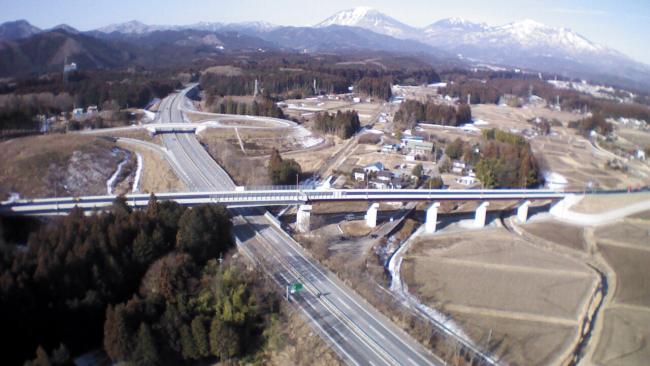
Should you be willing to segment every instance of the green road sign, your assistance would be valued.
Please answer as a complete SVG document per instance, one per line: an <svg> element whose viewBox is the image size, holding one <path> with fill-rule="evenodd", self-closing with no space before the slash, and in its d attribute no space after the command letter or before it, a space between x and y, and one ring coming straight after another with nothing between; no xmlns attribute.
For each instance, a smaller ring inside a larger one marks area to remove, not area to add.
<svg viewBox="0 0 650 366"><path fill-rule="evenodd" d="M298 284L293 284L291 289L292 293L298 293L302 291L303 285L300 283L296 283Z"/></svg>

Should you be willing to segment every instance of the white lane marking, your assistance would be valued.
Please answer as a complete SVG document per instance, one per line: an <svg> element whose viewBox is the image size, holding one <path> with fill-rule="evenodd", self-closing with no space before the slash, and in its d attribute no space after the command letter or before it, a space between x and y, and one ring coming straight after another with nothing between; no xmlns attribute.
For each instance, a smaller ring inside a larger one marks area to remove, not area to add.
<svg viewBox="0 0 650 366"><path fill-rule="evenodd" d="M349 308L351 307L346 304L348 303L346 303L338 297L335 298L346 307L351 310L353 309Z"/></svg>
<svg viewBox="0 0 650 366"><path fill-rule="evenodd" d="M418 364L413 360L409 357L407 357L410 362L414 365L418 366Z"/></svg>
<svg viewBox="0 0 650 366"><path fill-rule="evenodd" d="M285 277L283 273L280 273L281 277L284 279L287 284L290 284L290 281Z"/></svg>
<svg viewBox="0 0 650 366"><path fill-rule="evenodd" d="M382 338L385 339L386 339L377 329L372 326L368 324L368 327L371 329Z"/></svg>

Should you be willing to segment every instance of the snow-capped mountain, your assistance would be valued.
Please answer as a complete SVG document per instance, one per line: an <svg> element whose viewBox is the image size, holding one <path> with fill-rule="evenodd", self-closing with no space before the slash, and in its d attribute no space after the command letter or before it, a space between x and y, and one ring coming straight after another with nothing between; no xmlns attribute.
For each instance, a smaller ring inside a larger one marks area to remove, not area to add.
<svg viewBox="0 0 650 366"><path fill-rule="evenodd" d="M279 28L279 26L263 21L250 21L248 22L232 23L222 26L221 30L239 31L262 32L269 32Z"/></svg>
<svg viewBox="0 0 650 366"><path fill-rule="evenodd" d="M461 18L453 17L451 18L443 19L433 24L423 28L422 30L425 31L429 29L434 29L438 28L447 29L453 29L472 30L479 31L484 30L490 28L486 23L477 24Z"/></svg>
<svg viewBox="0 0 650 366"><path fill-rule="evenodd" d="M139 34L148 33L157 30L169 30L172 26L165 26L147 25L137 20L133 20L128 22L111 24L107 26L96 29L98 31L104 33L110 33L117 32L127 34Z"/></svg>
<svg viewBox="0 0 650 366"><path fill-rule="evenodd" d="M396 20L374 9L366 7L358 7L354 9L342 11L328 18L322 22L313 27L318 28L327 27L331 25L350 26L354 26L364 28L380 34L388 35L400 39L412 39L417 38L418 33L418 29L407 25Z"/></svg>
<svg viewBox="0 0 650 366"><path fill-rule="evenodd" d="M337 13L314 27L320 28L335 24L343 26L355 26L397 38L415 40L460 56L464 59L513 67L556 73L579 74L608 74L636 80L639 76L650 82L650 66L635 61L613 49L590 41L572 30L565 28L550 27L532 20L525 20L499 26L491 27L484 23L478 24L459 18L444 19L423 28L411 27L371 8L357 8Z"/></svg>

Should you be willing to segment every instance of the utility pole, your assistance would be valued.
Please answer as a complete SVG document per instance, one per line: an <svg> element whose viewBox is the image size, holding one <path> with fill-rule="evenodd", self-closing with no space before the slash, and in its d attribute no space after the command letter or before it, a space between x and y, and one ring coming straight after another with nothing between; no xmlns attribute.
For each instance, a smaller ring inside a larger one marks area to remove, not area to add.
<svg viewBox="0 0 650 366"><path fill-rule="evenodd" d="M259 89L258 79L255 80L254 93L254 97L257 97L258 95L258 87Z"/></svg>

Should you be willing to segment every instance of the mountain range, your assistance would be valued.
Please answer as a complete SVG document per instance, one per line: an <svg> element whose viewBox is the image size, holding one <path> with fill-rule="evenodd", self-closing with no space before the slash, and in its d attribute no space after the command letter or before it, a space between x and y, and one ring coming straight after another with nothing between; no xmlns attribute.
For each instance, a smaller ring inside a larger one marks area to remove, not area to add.
<svg viewBox="0 0 650 366"><path fill-rule="evenodd" d="M136 21L111 25L86 32L80 32L65 24L44 31L23 20L0 24L0 76L12 76L11 64L21 58L17 54L32 59L24 42L31 38L44 36L49 33L76 35L76 43L81 35L105 41L108 48L115 48L120 58L129 53L132 61L142 50L132 49L134 44L156 47L202 47L200 52L211 54L216 51L205 47L213 47L223 51L264 48L296 52L316 53L355 50L368 50L427 55L434 58L452 60L470 65L483 64L545 72L573 77L600 78L611 82L623 81L650 89L650 66L636 61L609 47L592 42L570 29L550 27L529 19L494 27L457 18L444 19L422 28L412 27L372 8L358 8L339 12L312 27L284 27L261 21L225 24L217 22L201 22L189 25L149 25ZM68 46L56 52L72 57L77 48ZM32 61L30 72L38 71L38 62Z"/></svg>

